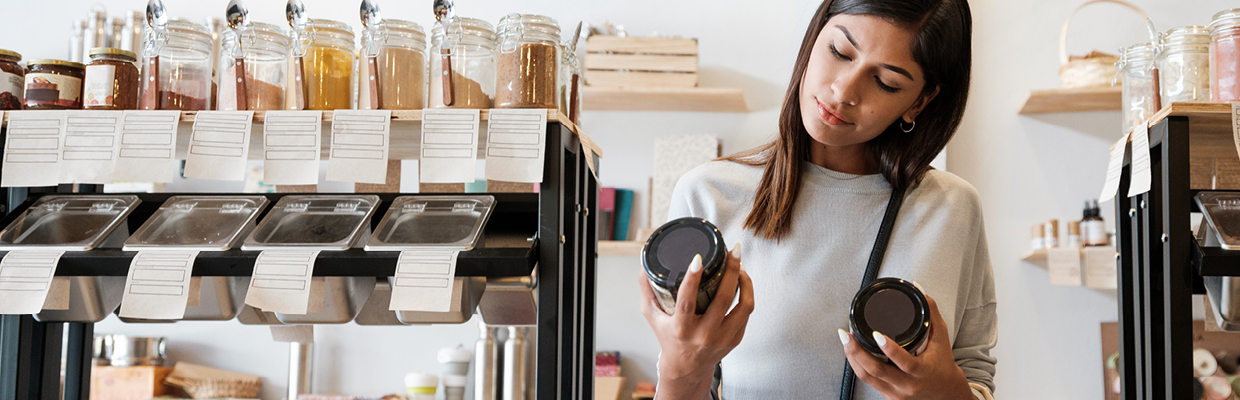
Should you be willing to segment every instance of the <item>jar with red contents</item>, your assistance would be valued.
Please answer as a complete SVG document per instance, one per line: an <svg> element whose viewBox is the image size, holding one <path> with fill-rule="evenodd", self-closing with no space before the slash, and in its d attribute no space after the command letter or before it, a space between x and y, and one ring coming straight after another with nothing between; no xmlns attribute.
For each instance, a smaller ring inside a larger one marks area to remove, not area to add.
<svg viewBox="0 0 1240 400"><path fill-rule="evenodd" d="M1214 15L1213 20L1209 26L1211 36L1210 51L1211 100L1215 102L1228 102L1240 100L1240 7L1220 12Z"/></svg>

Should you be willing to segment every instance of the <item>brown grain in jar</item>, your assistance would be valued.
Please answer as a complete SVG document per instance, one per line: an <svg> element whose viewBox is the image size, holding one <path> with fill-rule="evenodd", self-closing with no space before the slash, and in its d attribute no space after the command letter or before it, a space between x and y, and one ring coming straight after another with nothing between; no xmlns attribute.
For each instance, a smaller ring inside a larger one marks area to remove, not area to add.
<svg viewBox="0 0 1240 400"><path fill-rule="evenodd" d="M48 109L81 109L82 89L85 72L83 64L69 61L46 59L35 59L28 62L25 78L25 109L29 110Z"/></svg>
<svg viewBox="0 0 1240 400"><path fill-rule="evenodd" d="M528 14L509 14L500 20L496 30L500 38L496 60L497 75L494 108L557 108L557 98L559 67L559 37L560 29L555 20L544 16Z"/></svg>
<svg viewBox="0 0 1240 400"><path fill-rule="evenodd" d="M110 110L132 110L137 109L139 96L140 79L138 70L134 63L137 59L136 54L127 50L112 48L95 48L90 51L91 63L86 67L83 108L87 109Z"/></svg>
<svg viewBox="0 0 1240 400"><path fill-rule="evenodd" d="M24 78L25 72L23 68L17 65L21 58L20 54L11 51L0 49L0 110L22 110L24 90Z"/></svg>

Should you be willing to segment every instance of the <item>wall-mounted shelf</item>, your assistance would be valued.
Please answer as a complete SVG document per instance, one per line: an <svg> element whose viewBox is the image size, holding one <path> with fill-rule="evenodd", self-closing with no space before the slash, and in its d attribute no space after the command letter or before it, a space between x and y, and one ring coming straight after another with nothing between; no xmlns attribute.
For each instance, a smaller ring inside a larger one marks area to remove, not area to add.
<svg viewBox="0 0 1240 400"><path fill-rule="evenodd" d="M599 256L637 256L641 254L645 242L633 241L599 241L597 251Z"/></svg>
<svg viewBox="0 0 1240 400"><path fill-rule="evenodd" d="M1042 261L1047 259L1047 252L1044 248L1039 250L1031 250L1026 252L1021 256L1021 260L1029 262L1036 261Z"/></svg>
<svg viewBox="0 0 1240 400"><path fill-rule="evenodd" d="M1095 111L1117 111L1121 109L1121 102L1122 92L1120 86L1113 87L1074 89L1033 90L1018 113L1023 115L1068 112Z"/></svg>
<svg viewBox="0 0 1240 400"><path fill-rule="evenodd" d="M595 87L587 86L582 89L583 110L665 111L702 111L725 112L748 112L743 90L732 88L629 88Z"/></svg>

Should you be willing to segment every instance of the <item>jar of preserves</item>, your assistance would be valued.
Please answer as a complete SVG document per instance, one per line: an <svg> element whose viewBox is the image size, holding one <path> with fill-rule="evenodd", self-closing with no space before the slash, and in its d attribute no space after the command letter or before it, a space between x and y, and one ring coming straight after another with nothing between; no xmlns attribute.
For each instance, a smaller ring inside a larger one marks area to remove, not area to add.
<svg viewBox="0 0 1240 400"><path fill-rule="evenodd" d="M364 66L359 67L358 108L366 109L415 110L424 108L426 88L426 42L425 33L421 26L413 22L401 20L384 19L374 35L366 34L362 38L361 57L366 58L371 50L376 51L378 68L379 104L370 104L369 69Z"/></svg>
<svg viewBox="0 0 1240 400"><path fill-rule="evenodd" d="M220 77L217 95L217 110L238 110L236 60L240 56L244 61L244 80L246 100L246 110L281 110L285 108L285 90L288 67L290 42L282 27L271 24L254 22L240 32L240 38L234 31L226 29L221 39L221 53L218 70Z"/></svg>
<svg viewBox="0 0 1240 400"><path fill-rule="evenodd" d="M1148 43L1128 47L1123 50L1120 60L1117 64L1122 75L1122 100L1121 109L1123 113L1123 133L1129 132L1137 126L1144 123L1160 109L1157 87L1153 70L1157 49L1155 45Z"/></svg>
<svg viewBox="0 0 1240 400"><path fill-rule="evenodd" d="M428 85L428 103L430 108L470 108L487 109L492 107L495 91L496 73L495 54L496 36L492 25L484 21L471 18L458 17L447 22L447 28L442 24L437 23L432 29ZM450 85L450 102L445 102L444 89L446 80ZM449 74L444 74L443 67L445 59L450 62ZM448 49L448 54L444 54L443 49Z"/></svg>
<svg viewBox="0 0 1240 400"><path fill-rule="evenodd" d="M1159 71L1159 83L1161 103L1168 104L1175 102L1203 102L1210 101L1210 64L1209 55L1210 37L1208 29L1202 26L1186 26L1169 30L1164 37L1157 63Z"/></svg>
<svg viewBox="0 0 1240 400"><path fill-rule="evenodd" d="M159 34L148 34L144 43L143 94L141 104L143 109L174 110L209 110L212 92L213 44L212 33L206 26L185 20L173 20L168 22L163 32ZM157 61L157 76L151 76L153 71L150 67L154 57ZM148 93L153 87L156 93ZM153 101L154 105L147 104Z"/></svg>
<svg viewBox="0 0 1240 400"><path fill-rule="evenodd" d="M354 35L350 26L342 22L322 19L312 19L307 25L309 40L303 59L305 86L305 110L331 110L352 108L354 60Z"/></svg>
<svg viewBox="0 0 1240 400"><path fill-rule="evenodd" d="M139 100L140 84L139 72L135 64L137 57L135 53L122 49L102 47L91 49L89 53L92 62L85 69L84 109L113 110L130 110L137 109Z"/></svg>
<svg viewBox="0 0 1240 400"><path fill-rule="evenodd" d="M48 109L81 109L82 90L85 73L83 64L69 61L46 59L35 59L28 61L25 77L25 109L29 110Z"/></svg>
<svg viewBox="0 0 1240 400"><path fill-rule="evenodd" d="M24 82L25 70L17 64L21 59L21 54L12 51L0 49L0 110L18 110L22 109L24 92Z"/></svg>
<svg viewBox="0 0 1240 400"><path fill-rule="evenodd" d="M509 14L501 19L497 27L499 39L497 59L497 74L495 104L495 108L557 108L557 98L560 54L560 28L555 20L545 16L528 14Z"/></svg>
<svg viewBox="0 0 1240 400"><path fill-rule="evenodd" d="M1230 102L1240 100L1240 7L1216 13L1209 27L1210 33L1210 70L1211 100L1215 102Z"/></svg>

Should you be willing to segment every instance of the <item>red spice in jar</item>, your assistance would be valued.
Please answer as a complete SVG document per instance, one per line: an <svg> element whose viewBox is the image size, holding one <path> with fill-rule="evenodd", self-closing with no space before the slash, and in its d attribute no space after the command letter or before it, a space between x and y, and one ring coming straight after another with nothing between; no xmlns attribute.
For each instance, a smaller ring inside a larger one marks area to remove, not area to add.
<svg viewBox="0 0 1240 400"><path fill-rule="evenodd" d="M1240 100L1240 9L1232 9L1215 14L1213 21L1210 25L1211 31L1210 60L1211 92L1211 100L1215 102L1228 102Z"/></svg>

